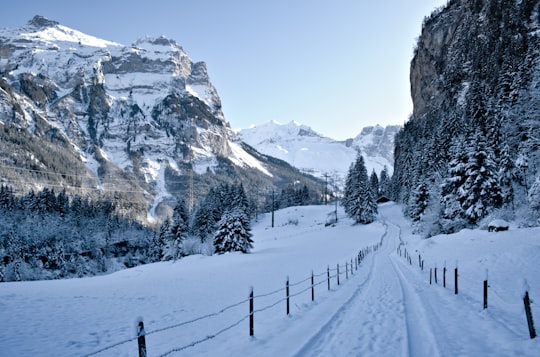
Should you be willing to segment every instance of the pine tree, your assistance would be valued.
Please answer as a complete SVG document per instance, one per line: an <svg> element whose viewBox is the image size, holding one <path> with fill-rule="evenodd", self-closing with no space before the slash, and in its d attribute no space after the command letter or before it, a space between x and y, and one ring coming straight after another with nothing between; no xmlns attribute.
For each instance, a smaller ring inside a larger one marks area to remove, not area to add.
<svg viewBox="0 0 540 357"><path fill-rule="evenodd" d="M246 214L236 207L230 211L225 212L218 224L218 228L214 236L214 243L215 251L218 255L227 252L239 251L243 253L248 253L252 248L253 241L251 238L249 220Z"/></svg>
<svg viewBox="0 0 540 357"><path fill-rule="evenodd" d="M429 191L428 187L426 183L422 182L414 189L411 195L409 211L409 215L413 222L417 222L422 220L422 218L425 213L428 206L429 200Z"/></svg>
<svg viewBox="0 0 540 357"><path fill-rule="evenodd" d="M379 180L377 175L375 171L373 169L372 172L370 176L370 185L373 195L374 198L379 198L380 193Z"/></svg>
<svg viewBox="0 0 540 357"><path fill-rule="evenodd" d="M502 148L500 155L499 164L498 179L501 190L502 201L504 205L510 205L514 210L514 191L513 184L516 180L518 176L516 170L517 170L516 166L511 158L509 145L506 141Z"/></svg>
<svg viewBox="0 0 540 357"><path fill-rule="evenodd" d="M191 226L191 230L194 235L200 238L201 242L205 242L207 238L211 236L214 232L216 223L215 218L215 211L213 207L205 199L197 208L193 217L193 222Z"/></svg>
<svg viewBox="0 0 540 357"><path fill-rule="evenodd" d="M169 225L165 241L165 248L164 259L167 260L171 259L176 260L180 258L184 255L183 244L184 240L187 238L188 230L188 218L187 209L184 202L182 201L175 206L173 213L172 220Z"/></svg>
<svg viewBox="0 0 540 357"><path fill-rule="evenodd" d="M232 187L231 204L230 203L231 208L238 208L244 212L245 214L249 216L250 211L249 207L249 203L247 198L243 184L240 184Z"/></svg>
<svg viewBox="0 0 540 357"><path fill-rule="evenodd" d="M356 223L367 224L372 222L375 220L377 213L377 205L373 196L366 169L363 157L359 152L355 162L350 169L346 181L344 203L345 211Z"/></svg>
<svg viewBox="0 0 540 357"><path fill-rule="evenodd" d="M540 212L540 176L538 176L528 192L528 197L529 205L532 211L536 213L537 216Z"/></svg>
<svg viewBox="0 0 540 357"><path fill-rule="evenodd" d="M389 198L391 197L391 191L390 193L391 187L391 180L388 173L388 169L386 164L380 174L379 185L380 196L383 196Z"/></svg>
<svg viewBox="0 0 540 357"><path fill-rule="evenodd" d="M166 244L169 239L170 225L170 220L166 219L162 224L159 231L154 234L148 255L149 255L149 259L153 262L157 262L163 260L165 255L164 254L166 251Z"/></svg>
<svg viewBox="0 0 540 357"><path fill-rule="evenodd" d="M501 190L498 181L497 169L491 152L482 133L476 131L469 146L468 160L465 166L466 173L466 178L460 191L461 197L460 201L466 217L473 225L488 214L491 208L501 206L502 202Z"/></svg>
<svg viewBox="0 0 540 357"><path fill-rule="evenodd" d="M441 188L441 206L440 223L442 232L450 233L465 226L464 213L461 205L463 198L461 191L466 179L466 168L468 157L464 142L464 138L461 136L456 138L450 149L450 155L451 159L448 170L449 176L444 181Z"/></svg>

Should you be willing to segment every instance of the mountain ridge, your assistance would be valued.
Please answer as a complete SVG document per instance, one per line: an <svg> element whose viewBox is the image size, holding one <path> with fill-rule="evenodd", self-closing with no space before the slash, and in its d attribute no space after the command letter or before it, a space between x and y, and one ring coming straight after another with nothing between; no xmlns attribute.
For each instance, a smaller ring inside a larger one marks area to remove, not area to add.
<svg viewBox="0 0 540 357"><path fill-rule="evenodd" d="M340 186L342 186L349 167L354 160L359 150L364 157L368 172L374 171L378 174L386 167L391 176L393 169L393 139L396 133L401 129L401 125L389 125L385 127L379 125L364 127L362 132L353 138L341 141L329 138L316 132L310 127L294 121L284 124L274 120L250 128L236 130L241 139L261 152L281 159L298 168L304 172L309 173L321 178L328 176L336 178Z"/></svg>
<svg viewBox="0 0 540 357"><path fill-rule="evenodd" d="M124 210L138 220L149 221L168 213L175 200L188 196L199 197L218 182L242 181L247 186L267 187L267 191L300 180L317 191L319 181L282 162L261 161L247 152L223 115L220 98L210 79L205 62L193 62L176 41L165 37L144 37L127 46L87 35L37 15L23 27L16 29L0 29L0 124L9 134L0 139L7 140L3 154L3 182L21 190L51 185L60 189L92 191L96 194L124 192ZM41 170L44 174L29 178L25 169ZM47 153L64 151L57 162ZM18 134L26 137L22 146ZM253 201L262 201L262 197L253 197ZM40 142L37 147L31 146L31 142ZM19 171L6 168L17 167Z"/></svg>

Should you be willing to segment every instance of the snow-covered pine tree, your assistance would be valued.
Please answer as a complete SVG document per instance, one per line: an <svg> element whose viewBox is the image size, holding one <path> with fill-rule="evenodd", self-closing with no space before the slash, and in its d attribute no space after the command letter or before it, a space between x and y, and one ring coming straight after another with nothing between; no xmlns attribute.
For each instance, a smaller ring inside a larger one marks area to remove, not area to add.
<svg viewBox="0 0 540 357"><path fill-rule="evenodd" d="M413 191L410 198L409 203L409 215L413 222L417 222L422 220L422 218L425 213L428 206L429 200L429 190L427 184L421 181Z"/></svg>
<svg viewBox="0 0 540 357"><path fill-rule="evenodd" d="M538 176L528 192L528 196L529 206L536 217L540 216L540 176Z"/></svg>
<svg viewBox="0 0 540 357"><path fill-rule="evenodd" d="M353 189L354 167L355 163L353 162L350 166L347 175L345 179L345 185L344 190L343 197L341 201L342 204L346 213L349 214L349 212L352 202L353 193Z"/></svg>
<svg viewBox="0 0 540 357"><path fill-rule="evenodd" d="M511 157L510 150L507 140L505 140L505 144L503 145L500 153L499 164L498 177L499 185L501 189L501 193L503 205L509 206L514 210L514 189L513 185L516 180L518 176L516 171L517 169L515 164Z"/></svg>
<svg viewBox="0 0 540 357"><path fill-rule="evenodd" d="M167 260L173 259L174 260L181 258L184 254L183 245L184 240L187 238L188 230L188 219L189 221L187 210L184 201L180 201L174 208L172 219L169 226L169 231L167 235L167 240L165 243L166 248L165 249L164 259Z"/></svg>
<svg viewBox="0 0 540 357"><path fill-rule="evenodd" d="M357 223L368 224L374 221L378 212L377 205L373 196L366 169L363 157L359 152L355 162L351 167L346 180L345 195L344 200L346 213Z"/></svg>
<svg viewBox="0 0 540 357"><path fill-rule="evenodd" d="M374 169L372 172L370 176L370 185L373 195L374 199L378 199L380 194L380 190L379 179Z"/></svg>
<svg viewBox="0 0 540 357"><path fill-rule="evenodd" d="M207 238L213 234L215 230L215 220L214 211L212 207L204 200L197 208L193 216L193 221L191 225L191 230L194 235L200 238L201 242L205 242Z"/></svg>
<svg viewBox="0 0 540 357"><path fill-rule="evenodd" d="M214 241L215 253L220 254L227 252L239 251L243 253L248 253L252 248L251 230L248 217L241 209L233 208L233 209L224 213L221 219L218 223L218 227L214 237Z"/></svg>
<svg viewBox="0 0 540 357"><path fill-rule="evenodd" d="M379 184L379 188L380 196L383 196L389 198L391 197L391 180L389 175L387 166L385 165L382 170L380 174Z"/></svg>
<svg viewBox="0 0 540 357"><path fill-rule="evenodd" d="M468 159L463 136L459 136L454 141L450 149L450 155L451 159L448 171L449 175L444 181L441 188L441 210L439 223L441 227L441 231L445 233L450 233L465 227L466 223L464 217L464 213L461 205L462 195L460 191L466 180L466 167Z"/></svg>
<svg viewBox="0 0 540 357"><path fill-rule="evenodd" d="M459 191L461 205L465 216L471 224L475 224L489 213L490 209L500 207L502 202L501 190L498 181L497 167L493 159L493 154L487 144L485 137L478 129L469 141L468 158L465 168L465 181Z"/></svg>
<svg viewBox="0 0 540 357"><path fill-rule="evenodd" d="M169 249L170 244L174 239L171 231L172 221L168 218L161 224L159 232L153 240L153 246L151 250L152 252L152 257L154 261L169 260L173 258L167 254Z"/></svg>

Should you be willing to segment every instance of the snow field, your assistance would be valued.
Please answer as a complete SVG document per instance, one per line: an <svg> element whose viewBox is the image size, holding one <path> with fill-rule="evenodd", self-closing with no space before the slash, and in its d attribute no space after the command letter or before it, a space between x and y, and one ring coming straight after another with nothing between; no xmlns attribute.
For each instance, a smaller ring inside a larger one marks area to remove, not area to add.
<svg viewBox="0 0 540 357"><path fill-rule="evenodd" d="M538 274L539 230L535 228L493 233L476 230L464 230L457 234L424 240L413 235L398 206L394 204L379 205L379 221L366 226L353 226L340 210L339 221L335 227L323 227L330 206L293 207L275 212L275 228L270 228L270 214L262 216L252 226L254 249L251 254L232 253L216 256L189 256L178 261L145 265L104 276L79 279L0 284L0 304L5 328L0 331L0 356L21 356L40 355L73 356L87 355L122 341L128 342L94 355L99 356L132 356L137 354L136 321L141 316L145 324L148 356L239 356L537 356L540 349L540 339L529 339L522 298L523 289L527 284L532 300L540 298L540 278ZM382 236L382 247L367 255L353 275L345 279L343 266L363 248L380 242ZM445 259L449 270L446 290L439 284L429 285L429 267L436 265L442 269ZM254 338L249 336L248 298L251 286L255 290ZM334 277L328 292L324 274L328 266L333 270L338 262L343 270L338 288ZM487 267L489 274L489 302L487 311L482 307L482 285ZM459 294L454 296L451 271L457 259L460 271ZM290 282L290 316L285 311L285 282L288 275ZM411 255L413 265L397 254L397 248L403 243ZM312 271L317 275L315 293L315 302L311 302L310 279ZM207 340L179 352L167 353L202 340ZM419 268L417 253L425 259L424 272ZM533 302L533 317L540 319L539 311ZM182 326L184 321L198 320Z"/></svg>
<svg viewBox="0 0 540 357"><path fill-rule="evenodd" d="M137 317L142 316L148 333L219 311L225 307L247 299L252 285L256 296L280 289L280 294L255 299L255 311L284 297L285 280L288 275L292 284L310 277L312 269L315 273L326 272L327 265L343 264L356 256L358 250L379 240L384 228L379 224L368 227L360 237L348 220L338 227L325 229L324 224L330 206L317 207L293 208L276 212L274 229L270 228L270 215L263 216L253 226L255 248L251 254L234 253L217 256L190 256L178 261L141 266L98 278L0 284L0 298L9 312L6 323L15 329L0 332L0 340L6 355L28 355L39 354L64 356L85 355L111 345L134 337ZM285 302L255 314L255 338L250 338L247 320L235 328L186 352L195 355L214 354L229 355L235 350L239 352L257 347L263 349L276 338L281 338L284 328L313 305L309 291L291 299L291 316L285 317ZM217 316L199 321L182 328L170 329L146 337L149 355L158 355L213 334L248 314L248 302ZM133 341L96 355L129 356L135 352L137 342ZM316 305L338 290L332 280L332 291L328 294L326 284L316 287ZM307 285L291 287L291 294L295 294Z"/></svg>

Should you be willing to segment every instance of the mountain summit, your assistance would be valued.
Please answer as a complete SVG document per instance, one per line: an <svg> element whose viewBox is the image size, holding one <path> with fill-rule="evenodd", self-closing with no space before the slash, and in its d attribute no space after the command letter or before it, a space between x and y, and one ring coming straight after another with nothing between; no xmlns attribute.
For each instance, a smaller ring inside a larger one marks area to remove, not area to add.
<svg viewBox="0 0 540 357"><path fill-rule="evenodd" d="M350 166L359 150L363 155L369 172L374 171L378 174L386 167L391 175L393 168L393 152L394 136L401 129L399 125L383 127L379 125L366 127L354 138L343 141L338 141L319 134L309 127L293 121L287 124L282 124L276 121L272 121L267 123L238 131L238 135L247 143L263 153L283 160L305 172L322 178L328 175L337 179L342 184Z"/></svg>
<svg viewBox="0 0 540 357"><path fill-rule="evenodd" d="M37 15L20 29L0 29L0 128L4 133L0 138L1 170L4 183L22 190L44 187L53 187L92 194L114 194L122 210L138 219L153 219L168 203L173 204L180 197L188 197L192 206L195 199L219 182L242 181L247 188L253 185L270 189L278 183L287 185L302 176L297 170L282 162L268 159L240 141L224 118L220 98L211 82L205 62L193 62L177 42L162 36L142 38L127 46L91 36ZM305 182L319 186L312 178L302 177Z"/></svg>

